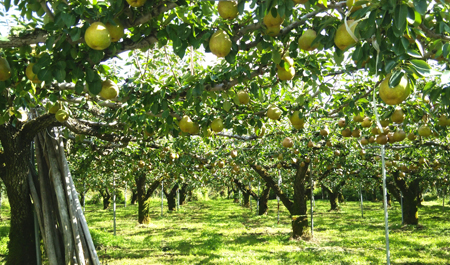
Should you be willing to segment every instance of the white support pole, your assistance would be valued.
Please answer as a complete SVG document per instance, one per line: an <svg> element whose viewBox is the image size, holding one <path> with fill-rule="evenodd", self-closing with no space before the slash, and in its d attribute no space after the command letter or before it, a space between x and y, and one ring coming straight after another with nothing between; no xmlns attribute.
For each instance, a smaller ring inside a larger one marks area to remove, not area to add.
<svg viewBox="0 0 450 265"><path fill-rule="evenodd" d="M260 213L259 212L259 205L260 191L260 181L258 181L258 194L257 203L257 207L256 214Z"/></svg>
<svg viewBox="0 0 450 265"><path fill-rule="evenodd" d="M249 198L250 208L251 213L252 211L252 202L251 204L252 199L251 194ZM248 186L249 184L249 192L251 192L251 187L250 180Z"/></svg>
<svg viewBox="0 0 450 265"><path fill-rule="evenodd" d="M85 208L86 194L86 182L84 179L83 184L83 196L84 196L82 208L83 208L83 212L85 212Z"/></svg>
<svg viewBox="0 0 450 265"><path fill-rule="evenodd" d="M127 183L125 183L124 199L124 208L126 208L127 200Z"/></svg>
<svg viewBox="0 0 450 265"><path fill-rule="evenodd" d="M404 225L404 217L403 202L403 195L401 191L400 190L400 194L401 202L400 200L401 204L401 213L402 221L402 225Z"/></svg>
<svg viewBox="0 0 450 265"><path fill-rule="evenodd" d="M313 205L314 197L313 190L314 186L312 176L312 161L310 165L310 185L311 195L310 206L311 224L311 237L313 237L314 222L313 217Z"/></svg>
<svg viewBox="0 0 450 265"><path fill-rule="evenodd" d="M363 207L363 200L362 189L362 185L360 181L360 202L361 214L362 218L364 218Z"/></svg>
<svg viewBox="0 0 450 265"><path fill-rule="evenodd" d="M37 265L41 265L42 264L41 255L40 244L39 229L38 220L36 212L33 207L34 228L35 239L36 255L36 259ZM1 192L0 194L1 196Z"/></svg>
<svg viewBox="0 0 450 265"><path fill-rule="evenodd" d="M382 162L382 167L383 187L383 197L384 205L385 223L385 227L386 247L386 255L387 265L390 265L390 259L389 238L389 231L388 220L387 199L386 181L385 160L385 147L384 144L381 148Z"/></svg>
<svg viewBox="0 0 450 265"><path fill-rule="evenodd" d="M115 178L115 173L113 176L113 228L114 236L116 236L116 195Z"/></svg>
<svg viewBox="0 0 450 265"><path fill-rule="evenodd" d="M177 201L177 206L176 204L177 208L177 211L179 211L180 207L180 200L179 191L179 187L176 191Z"/></svg>
<svg viewBox="0 0 450 265"><path fill-rule="evenodd" d="M279 224L280 220L280 199L278 195L277 197L277 224ZM281 181L282 183L281 174L281 170L279 170L279 174L278 185L281 190Z"/></svg>
<svg viewBox="0 0 450 265"><path fill-rule="evenodd" d="M164 189L163 191L164 185L164 181L161 181L161 217L163 217L163 201Z"/></svg>

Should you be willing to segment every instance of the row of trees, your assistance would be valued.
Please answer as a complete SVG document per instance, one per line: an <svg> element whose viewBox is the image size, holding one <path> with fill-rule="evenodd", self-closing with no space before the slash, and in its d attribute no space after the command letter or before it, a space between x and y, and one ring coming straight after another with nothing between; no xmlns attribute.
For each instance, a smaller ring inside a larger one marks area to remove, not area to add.
<svg viewBox="0 0 450 265"><path fill-rule="evenodd" d="M216 2L198 1L80 1L41 1L31 0L16 2L4 0L2 17L15 20L8 36L0 37L0 175L5 185L11 206L11 225L8 264L35 264L34 234L28 229L33 222L32 210L37 200L30 201L29 176L33 169L39 170L42 163L33 159L33 141L38 132L50 132L51 127L61 127L68 131L65 138L89 136L79 143L80 150L70 154L70 166L80 184L111 183L112 177L121 176L117 183L135 181L139 200L144 200L154 183L163 179L181 185L204 185L209 182L229 183L235 179L246 184L249 179L259 177L279 196L292 215L294 236L302 236L307 224L306 205L308 170L330 190L347 178L379 182L378 148L372 142L387 144L388 174L392 180L392 196L401 191L412 204L407 223L416 223L417 191L428 185L446 185L448 141L448 94L449 22L447 1L398 1L391 0L347 2L278 0L268 1L239 1L226 12L234 14L232 20L219 14ZM211 63L205 64L203 50L220 56ZM140 160L154 169L151 173L143 168L133 171ZM282 140L289 136L295 148L283 149ZM73 262L72 251L68 247L61 260ZM284 172L282 186L276 182L279 168ZM227 158L235 148L240 154L231 160ZM43 190L54 190L52 185L43 185ZM70 153L75 145L64 147ZM102 171L103 179L95 179ZM225 170L217 169L224 163Z"/></svg>

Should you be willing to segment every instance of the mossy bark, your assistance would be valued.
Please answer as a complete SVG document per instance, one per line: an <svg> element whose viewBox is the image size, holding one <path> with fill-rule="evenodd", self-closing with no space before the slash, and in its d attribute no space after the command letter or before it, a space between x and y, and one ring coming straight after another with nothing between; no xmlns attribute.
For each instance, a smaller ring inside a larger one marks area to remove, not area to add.
<svg viewBox="0 0 450 265"><path fill-rule="evenodd" d="M184 183L181 187L179 192L180 200L180 205L182 205L186 204L186 200L188 192L188 184Z"/></svg>
<svg viewBox="0 0 450 265"><path fill-rule="evenodd" d="M262 192L259 199L259 208L258 215L267 215L268 209L268 202L270 190L270 186L266 185L265 189Z"/></svg>
<svg viewBox="0 0 450 265"><path fill-rule="evenodd" d="M140 175L136 176L135 179L137 193L138 209L138 222L141 224L147 224L149 223L151 219L149 214L148 207L145 203L150 197L156 189L160 184L161 182L160 180L156 180L150 185L149 186L147 190L146 190L145 186L146 182L147 179L145 174L144 173L140 173Z"/></svg>
<svg viewBox="0 0 450 265"><path fill-rule="evenodd" d="M108 188L106 186L104 189L100 189L99 191L102 197L103 201L103 209L105 210L109 208L110 204L111 195Z"/></svg>
<svg viewBox="0 0 450 265"><path fill-rule="evenodd" d="M179 186L178 184L175 184L171 190L169 191L171 192L166 192L164 189L164 193L166 197L169 211L173 211L176 210L176 191L178 190Z"/></svg>
<svg viewBox="0 0 450 265"><path fill-rule="evenodd" d="M308 218L305 216L301 216L295 217L296 216L292 217L292 227L293 233L292 238L297 239L299 238L308 239L312 236L311 235L308 224Z"/></svg>
<svg viewBox="0 0 450 265"><path fill-rule="evenodd" d="M404 179L399 177L399 172L393 172L393 176L396 186L402 191L403 197L403 210L404 224L411 225L417 225L419 220L418 216L419 194L421 193L420 186L420 178L414 178L407 183Z"/></svg>
<svg viewBox="0 0 450 265"><path fill-rule="evenodd" d="M11 216L8 248L9 252L6 261L6 265L27 264L36 264L36 253L34 231L34 226L33 207L30 198L30 192L28 182L29 168L31 157L30 142L21 142L20 139L15 139L12 135L15 131L10 131L5 125L2 129L0 138L4 153L0 153L2 160L0 166L0 176L5 184L6 190L10 205L10 212Z"/></svg>

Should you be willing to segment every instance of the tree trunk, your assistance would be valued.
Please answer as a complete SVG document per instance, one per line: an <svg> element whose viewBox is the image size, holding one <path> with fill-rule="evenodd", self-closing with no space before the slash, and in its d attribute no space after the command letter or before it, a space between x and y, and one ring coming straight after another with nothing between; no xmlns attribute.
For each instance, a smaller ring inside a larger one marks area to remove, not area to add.
<svg viewBox="0 0 450 265"><path fill-rule="evenodd" d="M300 216L296 217L294 216L293 215L292 220L293 238L304 238L306 239L310 237L310 232L308 224L308 219L306 215L304 216Z"/></svg>
<svg viewBox="0 0 450 265"><path fill-rule="evenodd" d="M180 205L182 205L186 204L186 200L188 192L188 184L184 183L181 188L179 192L180 200Z"/></svg>
<svg viewBox="0 0 450 265"><path fill-rule="evenodd" d="M36 264L36 252L34 232L34 222L33 211L30 196L30 192L28 183L29 165L31 159L30 142L21 147L24 143L20 143L8 137L6 142L2 137L1 142L5 154L9 154L4 156L5 162L4 167L0 175L5 185L11 209L11 216L8 248L9 252L6 261L6 265L27 264Z"/></svg>
<svg viewBox="0 0 450 265"><path fill-rule="evenodd" d="M103 201L103 209L105 210L109 208L110 204L111 195L108 188L106 186L105 189L100 189L99 191L102 197Z"/></svg>
<svg viewBox="0 0 450 265"><path fill-rule="evenodd" d="M418 212L419 198L418 194L420 193L420 180L421 179L417 178L411 181L407 184L405 180L399 178L399 172L397 171L392 173L395 181L396 186L402 191L403 197L403 208L404 224L414 225L418 225Z"/></svg>
<svg viewBox="0 0 450 265"><path fill-rule="evenodd" d="M259 199L259 210L258 214L261 215L267 215L268 209L268 202L270 190L270 186L266 185L265 189L262 192Z"/></svg>
<svg viewBox="0 0 450 265"><path fill-rule="evenodd" d="M138 220L139 224L149 224L151 219L149 215L148 209L145 204L145 203L147 199L145 195L145 189L146 175L140 172L140 176L135 177L137 191L138 211Z"/></svg>
<svg viewBox="0 0 450 265"><path fill-rule="evenodd" d="M138 196L137 190L133 189L132 190L131 204L133 205L136 204L136 203Z"/></svg>
<svg viewBox="0 0 450 265"><path fill-rule="evenodd" d="M239 203L239 190L238 188L234 188L234 186L232 187L233 193L233 203Z"/></svg>
<svg viewBox="0 0 450 265"><path fill-rule="evenodd" d="M390 207L392 206L391 196L389 192L388 191L386 196L387 198L387 206Z"/></svg>
<svg viewBox="0 0 450 265"><path fill-rule="evenodd" d="M331 206L329 211L335 211L339 210L339 206L338 193L334 192L328 188L324 186L323 187L328 195L329 201Z"/></svg>
<svg viewBox="0 0 450 265"><path fill-rule="evenodd" d="M250 206L250 193L248 192L242 192L243 194L243 202L242 206L246 208L249 208Z"/></svg>
<svg viewBox="0 0 450 265"><path fill-rule="evenodd" d="M85 205L85 192L81 192L80 195L80 204L83 208Z"/></svg>
<svg viewBox="0 0 450 265"><path fill-rule="evenodd" d="M378 201L377 196L377 188L375 188L377 187L373 188L372 198L372 202L377 202Z"/></svg>
<svg viewBox="0 0 450 265"><path fill-rule="evenodd" d="M342 193L343 192L338 192L338 199L339 203L344 203L345 201L345 199Z"/></svg>
<svg viewBox="0 0 450 265"><path fill-rule="evenodd" d="M176 210L176 191L178 190L179 186L178 184L175 184L171 190L170 191L170 192L163 191L166 197L168 204L169 211L173 211Z"/></svg>

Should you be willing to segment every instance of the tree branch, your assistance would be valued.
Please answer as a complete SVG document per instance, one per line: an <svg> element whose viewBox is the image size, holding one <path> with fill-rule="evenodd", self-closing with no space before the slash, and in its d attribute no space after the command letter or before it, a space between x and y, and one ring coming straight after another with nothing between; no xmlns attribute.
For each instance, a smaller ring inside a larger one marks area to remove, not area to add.
<svg viewBox="0 0 450 265"><path fill-rule="evenodd" d="M70 130L75 133L88 135L96 137L102 140L108 141L111 142L117 142L128 143L131 139L131 138L120 135L113 133L108 134L101 131L104 129L102 126L96 126L96 128L90 126L86 123L81 122L76 119L72 118L70 118L65 122L62 124L67 127Z"/></svg>

